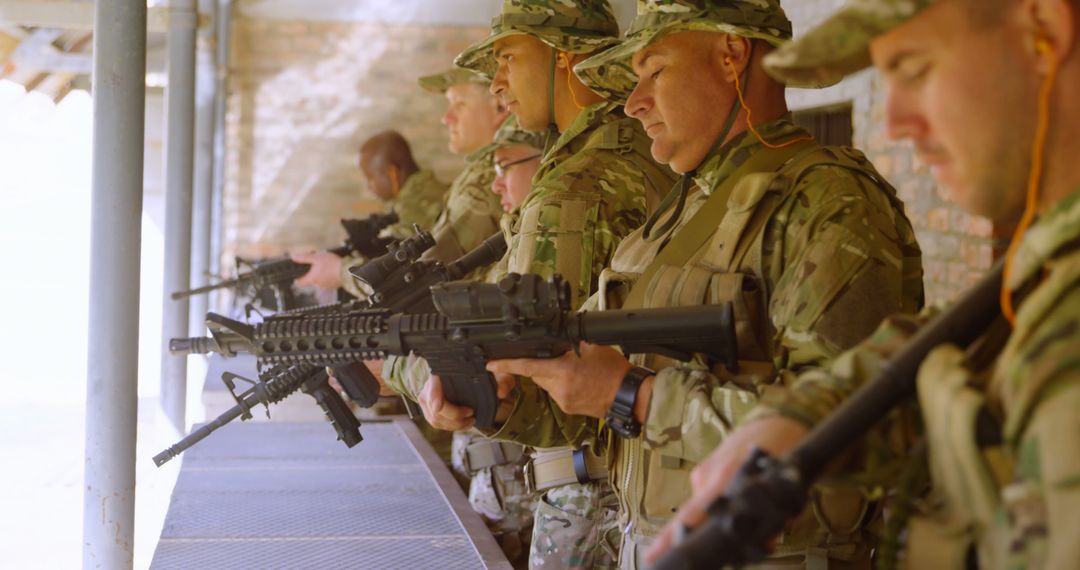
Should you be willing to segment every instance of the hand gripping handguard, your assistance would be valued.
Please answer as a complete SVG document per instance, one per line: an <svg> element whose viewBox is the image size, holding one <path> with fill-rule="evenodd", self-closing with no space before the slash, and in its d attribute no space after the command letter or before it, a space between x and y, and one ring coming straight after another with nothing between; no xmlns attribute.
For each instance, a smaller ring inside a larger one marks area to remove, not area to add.
<svg viewBox="0 0 1080 570"><path fill-rule="evenodd" d="M215 290L231 288L250 288L256 291L271 290L275 295L279 308L289 308L292 304L289 300L292 282L306 274L311 269L309 264L294 262L289 256L255 263L242 262L238 259L238 267L242 264L250 266L251 270L238 274L235 278L185 291L171 293L171 298L175 300L208 293ZM394 240L377 236L383 228L399 221L397 215L391 212L387 214L375 214L363 220L340 220L348 236L343 246L327 250L342 257L358 253L368 259L383 255Z"/></svg>

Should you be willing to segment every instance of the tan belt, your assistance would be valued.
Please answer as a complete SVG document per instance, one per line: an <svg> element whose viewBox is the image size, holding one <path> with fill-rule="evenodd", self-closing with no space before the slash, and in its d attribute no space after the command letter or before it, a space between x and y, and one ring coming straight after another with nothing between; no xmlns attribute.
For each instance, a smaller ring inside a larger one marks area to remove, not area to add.
<svg viewBox="0 0 1080 570"><path fill-rule="evenodd" d="M486 468L514 463L521 459L524 455L524 447L510 442L499 442L487 440L481 440L470 444L465 448L464 467L468 472L474 474Z"/></svg>
<svg viewBox="0 0 1080 570"><path fill-rule="evenodd" d="M541 491L573 483L585 483L608 478L608 471L606 458L595 454L590 446L577 450L566 448L549 451L537 451L526 465L524 471L526 487L529 492Z"/></svg>

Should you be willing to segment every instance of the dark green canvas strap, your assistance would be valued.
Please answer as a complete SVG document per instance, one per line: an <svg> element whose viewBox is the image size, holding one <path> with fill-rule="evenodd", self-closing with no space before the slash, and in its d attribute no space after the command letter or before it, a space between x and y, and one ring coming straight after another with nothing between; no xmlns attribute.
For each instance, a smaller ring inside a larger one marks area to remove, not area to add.
<svg viewBox="0 0 1080 570"><path fill-rule="evenodd" d="M713 234L717 226L727 212L730 194L739 181L748 174L760 172L774 172L780 169L787 161L817 144L811 140L779 149L764 148L753 155L748 161L733 172L711 195L706 202L662 249L645 270L630 291L623 308L628 309L643 308L647 287L657 272L664 266L683 266Z"/></svg>

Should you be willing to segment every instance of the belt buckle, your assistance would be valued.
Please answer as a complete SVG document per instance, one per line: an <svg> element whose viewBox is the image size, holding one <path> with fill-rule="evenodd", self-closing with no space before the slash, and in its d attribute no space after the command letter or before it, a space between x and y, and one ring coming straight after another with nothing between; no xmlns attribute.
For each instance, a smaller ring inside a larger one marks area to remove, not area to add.
<svg viewBox="0 0 1080 570"><path fill-rule="evenodd" d="M534 462L531 457L524 465L522 469L526 493L530 495L535 493L537 491L534 472Z"/></svg>

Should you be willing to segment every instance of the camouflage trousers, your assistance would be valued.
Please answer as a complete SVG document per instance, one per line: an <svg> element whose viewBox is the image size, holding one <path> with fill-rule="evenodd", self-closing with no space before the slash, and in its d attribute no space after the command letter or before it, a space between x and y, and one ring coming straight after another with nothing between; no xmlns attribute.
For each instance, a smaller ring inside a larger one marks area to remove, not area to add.
<svg viewBox="0 0 1080 570"><path fill-rule="evenodd" d="M529 563L530 569L617 569L619 535L617 525L618 501L606 479L585 484L572 484L550 489L540 497L537 506Z"/></svg>
<svg viewBox="0 0 1080 570"><path fill-rule="evenodd" d="M451 456L454 475L468 479L468 499L473 510L479 514L500 545L507 558L515 568L526 568L529 554L529 544L533 531L533 513L535 509L535 495L526 490L523 468L527 455L518 462L490 467L471 472L466 467L466 449L474 442L487 439L477 431L454 432Z"/></svg>

